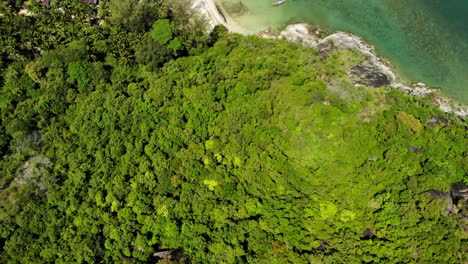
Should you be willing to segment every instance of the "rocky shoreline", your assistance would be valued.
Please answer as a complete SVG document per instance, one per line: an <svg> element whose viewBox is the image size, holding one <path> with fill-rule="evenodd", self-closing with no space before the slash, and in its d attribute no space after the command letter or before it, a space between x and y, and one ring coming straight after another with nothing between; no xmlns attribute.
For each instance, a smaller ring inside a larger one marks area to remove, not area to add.
<svg viewBox="0 0 468 264"><path fill-rule="evenodd" d="M429 87L422 83L407 84L401 81L396 73L392 64L384 58L376 54L375 48L356 35L346 32L339 31L328 35L319 27L304 23L290 25L278 33L273 33L269 31L265 31L258 34L260 36L271 39L285 39L294 42L300 43L306 47L316 50L318 55L326 56L327 53L333 50L355 50L367 57L363 62L351 68L348 74L352 82L358 86L381 87L385 86L389 89L400 89L411 95L420 96L430 96L432 101L444 112L448 113L452 112L463 120L467 120L468 116L468 106L442 95L439 89ZM220 9L216 7L214 0L192 0L191 3L192 8L206 16L210 25L223 24L232 32L242 33L242 30L228 22L225 15L221 14ZM225 20L220 20L221 16Z"/></svg>
<svg viewBox="0 0 468 264"><path fill-rule="evenodd" d="M341 49L356 50L367 57L364 62L352 68L348 74L353 83L358 86L361 85L372 87L380 87L385 85L391 89L399 89L404 91L411 95L422 96L431 96L432 101L444 112L452 112L464 120L468 118L468 106L441 95L439 89L429 87L422 83L404 84L399 78L390 62L384 58L377 55L373 46L367 43L359 37L353 34L339 31L324 37L323 32L319 27L303 23L297 24L289 25L278 34L274 34L270 32L262 32L258 35L272 39L286 39L293 42L297 42L309 48L317 50L318 54Z"/></svg>

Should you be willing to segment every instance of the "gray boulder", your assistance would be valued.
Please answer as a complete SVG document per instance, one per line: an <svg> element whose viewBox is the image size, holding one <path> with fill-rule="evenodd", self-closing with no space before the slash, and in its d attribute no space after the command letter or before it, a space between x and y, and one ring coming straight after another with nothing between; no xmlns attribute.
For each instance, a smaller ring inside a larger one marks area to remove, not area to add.
<svg viewBox="0 0 468 264"><path fill-rule="evenodd" d="M300 24L293 24L288 26L283 30L280 33L280 37L284 38L292 42L295 42L300 43L306 47L311 48L315 48L318 44L320 40L320 39L311 32L310 27L308 24L302 23Z"/></svg>

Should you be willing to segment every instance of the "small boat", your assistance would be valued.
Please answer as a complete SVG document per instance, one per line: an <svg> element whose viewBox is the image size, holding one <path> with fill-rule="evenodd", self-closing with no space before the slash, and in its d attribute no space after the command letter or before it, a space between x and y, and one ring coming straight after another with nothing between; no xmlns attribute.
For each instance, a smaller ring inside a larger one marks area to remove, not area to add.
<svg viewBox="0 0 468 264"><path fill-rule="evenodd" d="M278 1L272 4L274 6L276 6L284 3L288 0L281 0L279 1Z"/></svg>

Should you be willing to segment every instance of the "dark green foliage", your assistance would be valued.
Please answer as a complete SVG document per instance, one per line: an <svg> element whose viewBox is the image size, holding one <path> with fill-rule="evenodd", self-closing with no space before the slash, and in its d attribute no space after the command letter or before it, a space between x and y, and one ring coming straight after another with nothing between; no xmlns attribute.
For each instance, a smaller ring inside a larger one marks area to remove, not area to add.
<svg viewBox="0 0 468 264"><path fill-rule="evenodd" d="M176 38L175 38L171 40L167 47L168 47L168 49L172 51L173 55L177 56L179 51L182 49L182 44L180 39Z"/></svg>
<svg viewBox="0 0 468 264"><path fill-rule="evenodd" d="M89 86L90 80L90 75L94 74L93 73L92 70L92 66L93 66L90 62L84 61L76 61L78 62L73 62L68 64L68 69L67 71L69 75L73 78L73 80L77 82L77 86L81 93L85 92Z"/></svg>
<svg viewBox="0 0 468 264"><path fill-rule="evenodd" d="M156 11L151 23L135 22L126 29L125 12L143 12L136 2L110 2L122 11L111 18L112 26L82 25L93 36L90 41L74 37L52 45L54 50L45 50L37 57L26 55L14 47L4 70L0 99L0 145L2 157L0 166L0 263L156 263L156 252L170 250L175 262L204 263L462 263L466 258L467 242L461 215L444 213L447 201L432 199L426 191L432 189L448 191L451 183L466 180L467 162L467 125L455 117L442 113L424 99L405 96L402 92L353 86L345 74L360 57L350 52L337 53L322 61L311 51L293 43L227 34L220 26L212 33L213 47L205 49L209 39L201 35L190 36L181 26L186 17L181 17L177 7ZM425 124L435 115L445 116L450 123ZM148 31L156 19L157 30L170 30L171 36ZM32 62L12 62L17 55ZM154 4L156 1L142 1L142 5ZM172 263L166 259L157 263Z"/></svg>
<svg viewBox="0 0 468 264"><path fill-rule="evenodd" d="M149 69L152 70L156 69L160 67L171 58L171 53L167 46L161 44L157 41L150 37L146 37L141 44L137 46L135 54L136 60L139 64L148 65Z"/></svg>
<svg viewBox="0 0 468 264"><path fill-rule="evenodd" d="M109 11L110 15L109 20L112 24L122 27L132 32L144 32L148 31L154 21L162 17L167 17L170 11L166 1L160 0L128 0L124 1L118 0L109 0Z"/></svg>
<svg viewBox="0 0 468 264"><path fill-rule="evenodd" d="M227 34L228 30L224 25L216 25L210 34L210 35L212 39L212 43L213 43L217 42L219 38L226 34Z"/></svg>

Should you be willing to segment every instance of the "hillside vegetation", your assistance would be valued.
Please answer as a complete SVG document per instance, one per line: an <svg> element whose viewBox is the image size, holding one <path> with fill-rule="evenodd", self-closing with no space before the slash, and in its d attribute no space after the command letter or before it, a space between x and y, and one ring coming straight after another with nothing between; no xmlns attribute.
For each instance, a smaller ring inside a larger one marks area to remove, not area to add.
<svg viewBox="0 0 468 264"><path fill-rule="evenodd" d="M34 16L14 15L14 10L4 10L0 20L1 61L0 122L0 263L384 263L461 263L467 259L466 219L462 214L446 213L447 200L434 199L427 191L432 189L448 191L453 183L467 180L467 125L454 116L441 113L428 99L407 96L399 91L354 86L345 73L364 57L351 51L332 52L325 58L317 56L314 51L290 42L229 34L219 27L209 36L205 35L202 21L193 20L181 6L153 0L149 1L118 1L102 2L100 10L77 1L61 1L63 10L33 6ZM42 22L51 17L58 27L48 27ZM171 256L161 259L157 252L169 251ZM70 14L83 14L83 19L72 18Z"/></svg>

